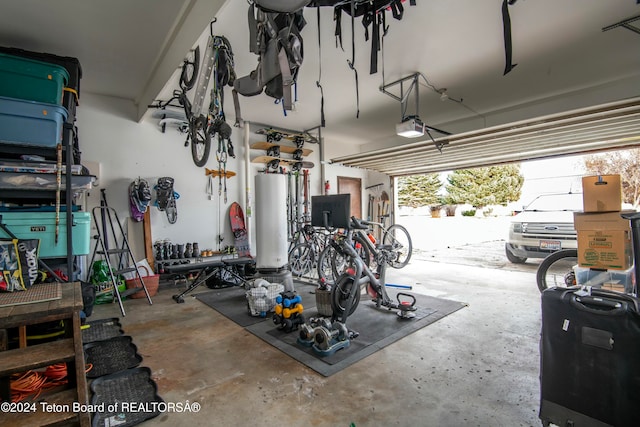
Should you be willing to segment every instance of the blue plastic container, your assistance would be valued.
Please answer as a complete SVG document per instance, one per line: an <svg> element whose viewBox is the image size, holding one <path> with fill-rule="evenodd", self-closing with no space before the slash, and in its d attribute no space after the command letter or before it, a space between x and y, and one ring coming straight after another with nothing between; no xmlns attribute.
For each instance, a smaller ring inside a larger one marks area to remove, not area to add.
<svg viewBox="0 0 640 427"><path fill-rule="evenodd" d="M63 99L63 90L69 81L69 74L66 69L61 66L53 64L6 54L0 52L0 96L6 97L60 105Z"/></svg>
<svg viewBox="0 0 640 427"><path fill-rule="evenodd" d="M55 212L28 212L20 211L16 212L0 212L2 221L13 234L20 239L40 239L39 258L58 258L67 256L66 222L66 212L60 212L60 219L58 229L58 243L55 242ZM73 212L72 217L72 242L74 255L87 255L90 251L90 228L91 218L89 212ZM0 229L0 238L9 238L4 231Z"/></svg>
<svg viewBox="0 0 640 427"><path fill-rule="evenodd" d="M13 144L48 147L54 147L62 141L62 135L63 125L67 117L67 112L65 108L57 105L41 103L10 98L0 97L0 142Z"/></svg>

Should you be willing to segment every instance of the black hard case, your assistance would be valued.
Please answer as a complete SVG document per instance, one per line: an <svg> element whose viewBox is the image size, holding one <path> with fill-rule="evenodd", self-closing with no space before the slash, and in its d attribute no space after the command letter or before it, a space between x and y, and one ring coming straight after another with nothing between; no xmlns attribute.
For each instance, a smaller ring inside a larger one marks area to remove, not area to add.
<svg viewBox="0 0 640 427"><path fill-rule="evenodd" d="M581 295L577 288L549 288L542 293L541 376L541 396L540 417L544 425L551 423L561 426L640 426L640 319L638 299L630 295L593 289L590 295Z"/></svg>

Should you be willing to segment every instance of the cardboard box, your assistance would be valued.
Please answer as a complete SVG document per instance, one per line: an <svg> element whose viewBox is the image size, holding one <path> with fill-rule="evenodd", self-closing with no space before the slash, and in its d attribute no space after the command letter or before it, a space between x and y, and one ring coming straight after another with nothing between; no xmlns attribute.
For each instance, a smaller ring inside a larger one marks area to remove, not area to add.
<svg viewBox="0 0 640 427"><path fill-rule="evenodd" d="M583 196L583 208L584 212L612 212L621 210L622 200L622 191L620 175L599 175L597 176L588 176L582 178Z"/></svg>
<svg viewBox="0 0 640 427"><path fill-rule="evenodd" d="M626 270L633 264L633 254L630 225L629 220L621 218L621 212L594 213L574 212L574 226L577 232L578 262L581 267L605 269Z"/></svg>

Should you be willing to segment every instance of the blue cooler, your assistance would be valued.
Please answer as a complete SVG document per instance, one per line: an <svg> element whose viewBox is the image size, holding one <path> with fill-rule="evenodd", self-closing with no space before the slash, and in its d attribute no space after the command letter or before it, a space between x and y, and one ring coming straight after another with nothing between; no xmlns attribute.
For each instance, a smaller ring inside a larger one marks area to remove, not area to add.
<svg viewBox="0 0 640 427"><path fill-rule="evenodd" d="M67 229L66 212L60 212L58 243L55 242L55 212L33 212L16 211L12 212L0 212L3 224L19 239L40 239L39 258L58 258L67 256ZM91 220L89 212L73 212L72 217L72 235L73 255L87 255L90 251L90 226ZM0 229L2 237L9 238L4 231Z"/></svg>

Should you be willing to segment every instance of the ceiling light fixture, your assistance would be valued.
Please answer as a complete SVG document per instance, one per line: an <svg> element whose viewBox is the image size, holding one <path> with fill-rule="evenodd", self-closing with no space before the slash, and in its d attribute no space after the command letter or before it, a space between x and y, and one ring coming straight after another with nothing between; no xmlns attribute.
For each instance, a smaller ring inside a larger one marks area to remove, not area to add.
<svg viewBox="0 0 640 427"><path fill-rule="evenodd" d="M408 117L398 124L396 124L396 135L409 138L414 138L419 137L424 135L424 125L422 121L417 117Z"/></svg>
<svg viewBox="0 0 640 427"><path fill-rule="evenodd" d="M401 122L395 125L397 135L408 138L415 138L423 136L426 132L432 140L429 130L433 130L446 135L450 135L450 133L425 125L419 116L419 83L420 73L415 73L411 75L382 86L380 90L385 94L400 102L401 106ZM415 114L411 115L407 115L407 103L412 92L414 96ZM386 90L389 88L397 85L400 87L400 96ZM440 99L444 101L449 98L445 89L437 91L441 95Z"/></svg>

